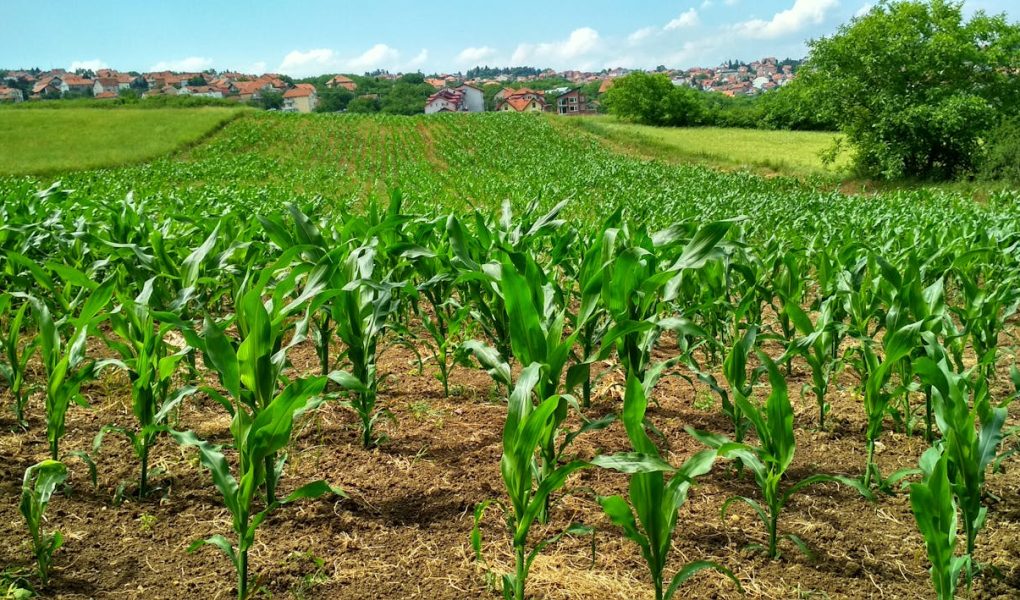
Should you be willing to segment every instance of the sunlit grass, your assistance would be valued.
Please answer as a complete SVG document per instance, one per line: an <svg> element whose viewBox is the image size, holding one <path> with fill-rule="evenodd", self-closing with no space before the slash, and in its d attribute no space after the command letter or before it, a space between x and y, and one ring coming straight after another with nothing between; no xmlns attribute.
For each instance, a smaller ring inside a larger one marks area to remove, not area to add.
<svg viewBox="0 0 1020 600"><path fill-rule="evenodd" d="M239 114L239 109L221 108L118 110L101 110L85 108L58 110L0 110L0 174L47 174L60 171L116 166L150 160L196 142Z"/></svg>
<svg viewBox="0 0 1020 600"><path fill-rule="evenodd" d="M583 129L602 137L618 149L664 160L683 162L692 162L727 168L742 168L788 175L806 176L815 175L842 175L849 164L849 152L842 152L833 165L824 165L821 154L834 145L834 140L840 137L838 133L705 127L678 128L646 126L622 122L610 117L562 119L560 121Z"/></svg>

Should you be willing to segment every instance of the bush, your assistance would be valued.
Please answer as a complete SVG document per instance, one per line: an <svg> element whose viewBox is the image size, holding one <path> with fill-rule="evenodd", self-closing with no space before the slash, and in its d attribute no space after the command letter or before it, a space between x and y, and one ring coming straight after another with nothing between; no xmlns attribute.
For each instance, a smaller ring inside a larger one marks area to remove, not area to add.
<svg viewBox="0 0 1020 600"><path fill-rule="evenodd" d="M625 119L648 125L669 126L682 126L702 124L706 116L706 108L703 99L698 91L684 86L674 86L666 75L653 75L642 72L636 72L615 81L613 86L606 94L604 102L610 113Z"/></svg>
<svg viewBox="0 0 1020 600"><path fill-rule="evenodd" d="M1020 116L1013 116L1002 121L999 126L990 133L986 140L983 158L979 166L978 173L979 178L986 181L1001 181L1020 185Z"/></svg>

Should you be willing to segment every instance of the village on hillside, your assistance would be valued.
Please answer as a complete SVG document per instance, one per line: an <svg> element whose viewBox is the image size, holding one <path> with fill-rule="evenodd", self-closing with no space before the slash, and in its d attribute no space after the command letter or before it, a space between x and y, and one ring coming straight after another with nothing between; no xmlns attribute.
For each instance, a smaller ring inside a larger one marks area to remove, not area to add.
<svg viewBox="0 0 1020 600"><path fill-rule="evenodd" d="M270 73L258 75L230 71L180 72L125 72L107 68L93 72L80 69L72 73L62 69L0 70L0 103L72 98L115 99L128 95L141 98L175 96L232 100L242 103L255 103L274 94L282 100L275 108L287 112L309 113L316 110L323 95L335 91L368 101L377 100L377 94L360 93L354 76L339 75L316 79L317 83L298 81L284 75ZM435 90L424 101L422 111L426 114L446 112L549 112L567 116L594 114L600 111L599 96L612 87L614 80L635 71L621 68L592 72L572 70L556 71L551 69L478 67L465 73L418 76L418 80ZM753 96L786 84L794 77L799 61L769 57L749 63L731 61L714 68L667 69L664 65L647 72L666 75L674 85L733 96ZM378 71L364 76L384 81L399 81L407 75ZM550 88L538 84L555 80L566 84ZM487 96L485 90L495 87L499 90Z"/></svg>

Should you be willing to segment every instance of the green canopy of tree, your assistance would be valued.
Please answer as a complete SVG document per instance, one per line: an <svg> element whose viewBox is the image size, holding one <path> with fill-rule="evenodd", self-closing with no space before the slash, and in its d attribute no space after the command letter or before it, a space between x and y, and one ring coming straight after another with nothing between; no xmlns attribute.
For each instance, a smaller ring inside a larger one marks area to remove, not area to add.
<svg viewBox="0 0 1020 600"><path fill-rule="evenodd" d="M855 149L857 165L862 174L890 178L907 177L945 179L970 170L981 157L982 137L1008 113L1017 111L1020 89L1020 26L1009 23L1004 15L990 16L978 10L969 21L963 18L962 4L943 0L912 0L893 2L886 0L844 26L834 35L810 42L810 56L798 75L803 79L805 98L833 115Z"/></svg>

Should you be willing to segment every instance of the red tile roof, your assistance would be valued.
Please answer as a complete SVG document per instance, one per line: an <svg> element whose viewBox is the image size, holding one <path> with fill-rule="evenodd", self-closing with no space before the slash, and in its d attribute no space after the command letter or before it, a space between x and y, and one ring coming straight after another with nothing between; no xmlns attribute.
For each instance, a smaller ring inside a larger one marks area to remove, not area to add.
<svg viewBox="0 0 1020 600"><path fill-rule="evenodd" d="M289 98L308 97L316 93L316 89L314 85L305 83L299 83L293 88L284 92L284 98Z"/></svg>

